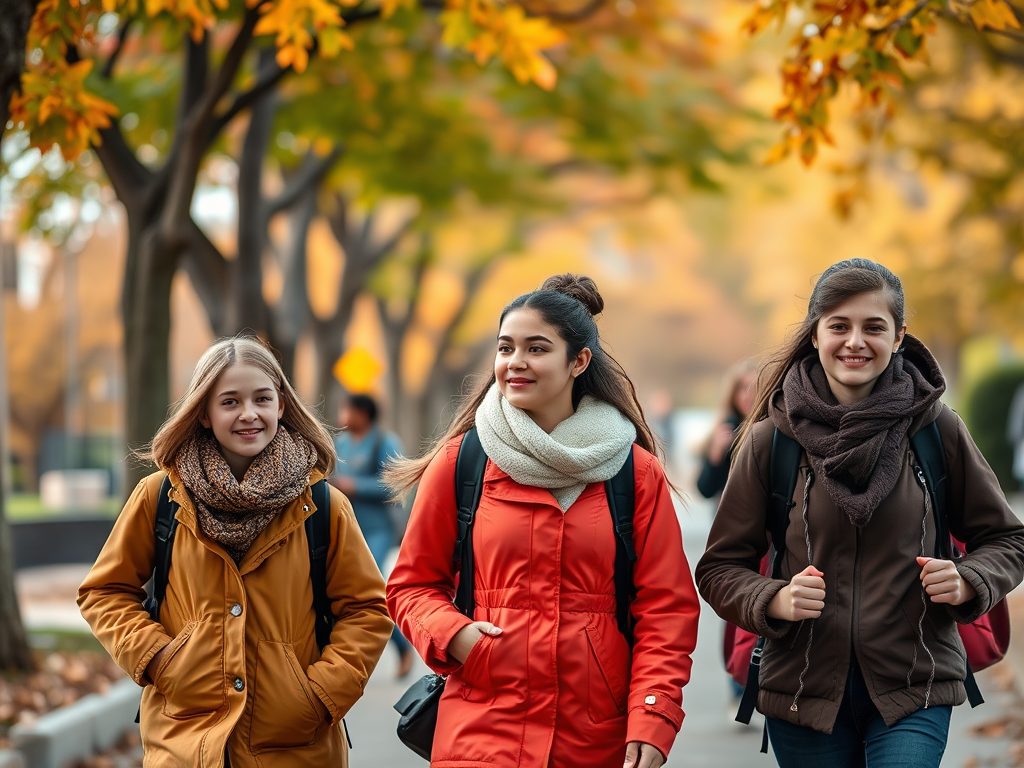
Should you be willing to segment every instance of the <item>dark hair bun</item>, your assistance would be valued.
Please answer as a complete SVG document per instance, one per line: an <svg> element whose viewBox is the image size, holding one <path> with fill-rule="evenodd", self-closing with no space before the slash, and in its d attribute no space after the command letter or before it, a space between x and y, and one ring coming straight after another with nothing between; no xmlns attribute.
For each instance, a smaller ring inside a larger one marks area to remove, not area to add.
<svg viewBox="0 0 1024 768"><path fill-rule="evenodd" d="M542 285L540 290L552 290L575 298L585 306L592 316L600 314L604 308L604 301L594 281L589 276L566 273L552 276L546 279Z"/></svg>

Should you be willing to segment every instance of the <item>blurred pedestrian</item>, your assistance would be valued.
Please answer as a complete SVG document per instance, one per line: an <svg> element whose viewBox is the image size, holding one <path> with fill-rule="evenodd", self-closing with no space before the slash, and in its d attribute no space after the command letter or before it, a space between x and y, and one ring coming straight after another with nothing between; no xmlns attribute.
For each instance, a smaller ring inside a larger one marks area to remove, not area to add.
<svg viewBox="0 0 1024 768"><path fill-rule="evenodd" d="M605 305L592 279L562 274L548 279L539 290L516 298L501 314L492 373L463 404L448 431L422 459L401 463L388 477L400 491L419 483L407 534L388 585L389 608L430 668L449 677L440 704L431 757L436 765L487 765L496 768L556 766L656 768L664 763L683 718L681 689L689 679L699 608L669 487L630 378L603 349L594 318ZM457 531L455 465L465 434L474 427L488 459L473 534L475 615L467 618L452 605L457 585L453 557ZM616 620L617 596L614 573L617 543L604 483L616 476L631 454L634 462L635 599L629 604L635 623L632 646Z"/></svg>
<svg viewBox="0 0 1024 768"><path fill-rule="evenodd" d="M297 396L270 350L255 339L236 337L217 341L201 356L185 395L155 436L145 456L162 469L139 482L79 592L78 603L97 638L130 677L143 687L140 715L145 765L309 768L347 764L347 749L340 720L358 699L381 654L392 626L384 600L384 583L362 537L348 501L340 493L320 485L330 498L330 542L326 562L326 592L335 620L328 645L319 651L314 628L317 619L310 601L310 553L303 523L314 511L313 485L334 468L336 457L329 431ZM178 504L170 570L157 622L143 607L146 585L154 571L155 525L160 491L169 476L168 497Z"/></svg>
<svg viewBox="0 0 1024 768"><path fill-rule="evenodd" d="M329 481L348 497L365 540L379 569L384 573L389 552L400 542L400 532L396 530L396 510L389 500L390 492L383 482L382 475L386 461L402 456L402 447L398 437L380 427L378 421L378 404L367 394L353 394L346 397L339 408L339 425L344 429L334 440L339 462ZM398 656L397 677L401 679L408 675L412 668L414 659L412 647L396 626L391 637Z"/></svg>
<svg viewBox="0 0 1024 768"><path fill-rule="evenodd" d="M1015 391L1008 414L1007 437L1013 448L1012 474L1019 484L1019 490L1024 491L1024 382L1022 382Z"/></svg>
<svg viewBox="0 0 1024 768"><path fill-rule="evenodd" d="M766 715L768 735L780 767L888 765L933 768L939 765L947 740L951 706L965 701L965 652L956 626L982 616L1020 582L1024 571L1024 528L1008 506L995 477L959 417L938 400L946 386L937 362L923 343L906 333L903 286L887 268L865 259L850 259L830 266L817 281L800 330L765 363L751 415L741 429L737 452L704 555L695 570L701 594L723 618L768 639L761 659L758 709ZM770 543L765 529L774 431L795 440L802 453L777 579L763 576L758 569ZM935 522L924 474L907 440L932 422L938 427L946 470L945 489L948 527L969 553L954 562L937 557Z"/></svg>
<svg viewBox="0 0 1024 768"><path fill-rule="evenodd" d="M714 425L701 452L703 459L702 469L696 483L698 491L707 499L715 498L724 489L728 475L733 443L740 425L750 412L756 389L756 368L752 360L746 359L733 365L725 375L722 388L722 399L716 412Z"/></svg>
<svg viewBox="0 0 1024 768"><path fill-rule="evenodd" d="M715 422L702 450L703 460L701 472L696 483L697 490L707 499L714 499L716 510L718 497L726 485L735 437L742 422L748 415L752 406L756 388L756 367L752 359L744 359L731 366L726 373L723 381L721 402L716 412ZM735 624L725 622L722 641L723 663L728 671L730 661L737 653L737 641L748 653L754 644L749 633L739 632ZM732 720L735 707L743 692L743 684L729 674L729 686L732 700L728 719Z"/></svg>

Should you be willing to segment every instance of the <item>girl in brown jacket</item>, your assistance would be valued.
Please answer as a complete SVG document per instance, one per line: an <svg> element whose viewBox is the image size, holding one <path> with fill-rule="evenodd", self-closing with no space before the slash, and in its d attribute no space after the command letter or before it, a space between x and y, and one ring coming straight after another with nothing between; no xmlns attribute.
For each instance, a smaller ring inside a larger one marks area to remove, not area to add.
<svg viewBox="0 0 1024 768"><path fill-rule="evenodd" d="M393 627L386 610L383 580L358 529L349 501L332 487L326 582L335 622L329 643L320 653L314 635L313 597L304 520L316 510L310 487L333 469L336 459L330 434L296 395L272 353L256 340L238 337L217 342L201 357L185 396L154 438L148 455L162 470L142 480L126 504L96 562L79 591L78 604L97 637L119 665L143 688L140 716L146 768L230 765L234 768L346 766L347 750L340 720L360 696ZM156 623L141 605L154 565L154 526L159 490L166 474L171 478L170 497L180 505L167 588Z"/></svg>
<svg viewBox="0 0 1024 768"><path fill-rule="evenodd" d="M903 290L898 278L883 266L865 259L850 259L826 269L813 290L806 318L795 336L764 366L752 412L740 431L734 463L696 576L701 594L723 618L768 639L761 662L758 709L764 713L775 756L782 768L862 766L937 767L945 749L951 706L965 701L966 654L955 625L970 623L989 610L1021 581L1024 570L1024 530L1005 500L996 479L958 416L938 401L946 385L934 357L922 343L906 333ZM778 579L761 576L757 569L770 544L766 531L772 439L776 429L797 441L803 452ZM938 428L944 453L948 527L969 553L954 561L936 558L935 519L909 443L910 436L934 421Z"/></svg>

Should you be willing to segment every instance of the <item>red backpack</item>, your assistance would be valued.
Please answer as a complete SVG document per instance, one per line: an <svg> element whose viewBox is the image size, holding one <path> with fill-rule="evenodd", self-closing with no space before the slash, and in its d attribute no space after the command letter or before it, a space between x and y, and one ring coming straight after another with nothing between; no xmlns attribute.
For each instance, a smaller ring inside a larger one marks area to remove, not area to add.
<svg viewBox="0 0 1024 768"><path fill-rule="evenodd" d="M1005 600L1000 600L992 609L972 623L957 625L967 656L967 675L964 683L971 707L985 702L973 674L992 665L1004 658L1009 644L1010 630L1009 610ZM766 555L761 564L761 573L767 576L774 570L768 563L781 563L781 551L773 543L783 542L799 470L801 448L796 441L776 429L773 438L770 462L771 499L766 525L775 549L772 560ZM945 478L945 468L941 438L936 422L932 422L911 436L911 445L921 471L919 477L932 497L939 557L946 559L959 557L965 550L962 543L952 538L948 530ZM756 701L761 650L765 641L757 635L727 623L723 649L727 672L745 689L736 720L740 722L749 723Z"/></svg>

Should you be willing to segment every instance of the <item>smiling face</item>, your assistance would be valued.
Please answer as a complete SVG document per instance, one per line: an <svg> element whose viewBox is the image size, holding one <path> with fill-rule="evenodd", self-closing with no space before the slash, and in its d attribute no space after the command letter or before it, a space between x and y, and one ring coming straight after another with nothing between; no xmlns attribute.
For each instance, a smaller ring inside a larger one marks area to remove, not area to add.
<svg viewBox="0 0 1024 768"><path fill-rule="evenodd" d="M216 381L207 400L206 411L200 418L201 423L212 430L221 452L236 478L241 480L252 461L271 441L276 434L285 407L272 380L261 368L245 363L234 363L227 368Z"/></svg>
<svg viewBox="0 0 1024 768"><path fill-rule="evenodd" d="M502 396L516 407L526 412L543 429L548 432L573 413L572 392L575 378L585 370L591 358L591 351L586 348L570 360L567 345L553 326L545 322L536 310L525 308L508 312L499 331L494 367L495 376Z"/></svg>
<svg viewBox="0 0 1024 768"><path fill-rule="evenodd" d="M893 353L898 349L906 330L905 326L896 327L884 290L856 295L823 315L812 333L812 340L818 350L819 358L826 374L831 391L840 403L849 404L861 401L870 394L878 378L887 366Z"/></svg>

